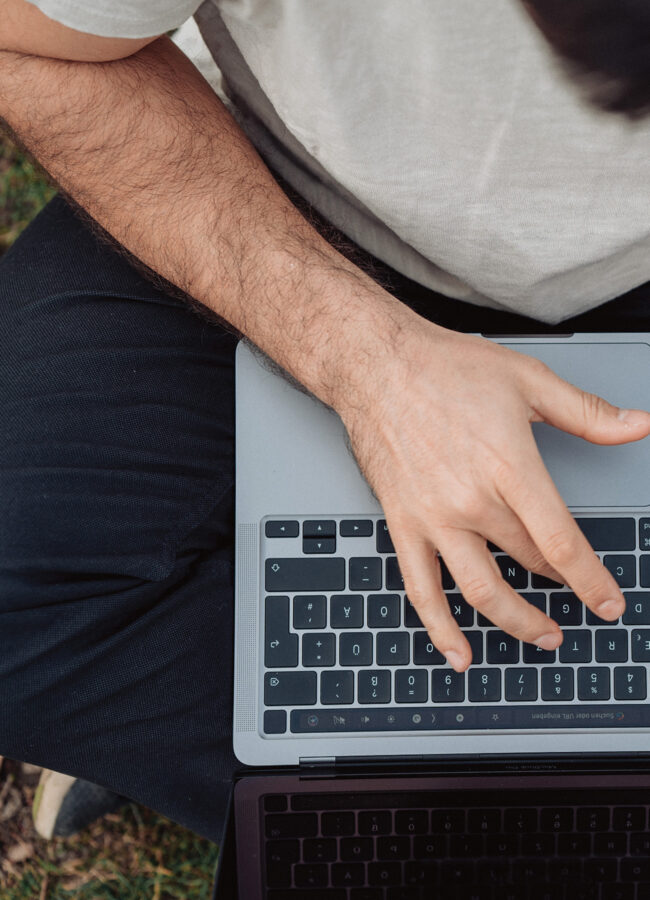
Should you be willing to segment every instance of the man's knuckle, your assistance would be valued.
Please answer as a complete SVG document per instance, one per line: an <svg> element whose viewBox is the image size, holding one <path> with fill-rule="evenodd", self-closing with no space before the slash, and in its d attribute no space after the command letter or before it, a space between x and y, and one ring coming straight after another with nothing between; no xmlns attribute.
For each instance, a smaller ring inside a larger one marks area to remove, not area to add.
<svg viewBox="0 0 650 900"><path fill-rule="evenodd" d="M497 594L494 583L490 580L486 578L475 578L468 581L463 587L462 592L466 601L476 609L483 611L491 609L494 605L496 600Z"/></svg>
<svg viewBox="0 0 650 900"><path fill-rule="evenodd" d="M579 550L579 538L572 530L566 529L562 529L547 536L543 550L546 559L554 568L559 569L571 564L575 560Z"/></svg>

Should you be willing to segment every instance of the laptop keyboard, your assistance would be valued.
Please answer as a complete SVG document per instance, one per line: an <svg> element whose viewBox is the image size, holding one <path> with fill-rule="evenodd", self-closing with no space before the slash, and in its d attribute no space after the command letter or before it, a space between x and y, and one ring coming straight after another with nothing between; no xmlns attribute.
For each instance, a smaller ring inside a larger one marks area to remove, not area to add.
<svg viewBox="0 0 650 900"><path fill-rule="evenodd" d="M405 900L436 896L451 900L629 900L643 900L650 895L650 842L647 807L638 803L638 796L628 791L599 792L597 806L585 791L544 791L543 805L531 804L530 792L511 792L507 800L490 792L472 798L472 808L463 808L459 792L423 792L418 795L396 792L270 794L263 797L266 897L270 900Z"/></svg>
<svg viewBox="0 0 650 900"><path fill-rule="evenodd" d="M528 601L553 617L564 630L564 642L557 651L546 651L521 642L497 628L465 602L443 564L443 584L452 613L472 647L473 661L467 673L455 673L433 646L406 594L386 522L380 518L268 519L263 523L264 583L264 730L265 734L354 733L495 729L638 727L648 726L648 666L650 662L650 517L578 517L576 521L623 591L627 609L615 624L599 619L565 586L528 572L515 560L491 546L505 580Z"/></svg>

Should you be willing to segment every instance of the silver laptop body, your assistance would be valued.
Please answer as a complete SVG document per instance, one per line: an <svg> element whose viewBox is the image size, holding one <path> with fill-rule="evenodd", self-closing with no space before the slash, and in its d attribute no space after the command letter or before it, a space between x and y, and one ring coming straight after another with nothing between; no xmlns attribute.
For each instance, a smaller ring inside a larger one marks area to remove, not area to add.
<svg viewBox="0 0 650 900"><path fill-rule="evenodd" d="M640 752L650 751L650 702L640 697L639 678L647 680L650 663L650 638L645 652L644 618L650 590L643 591L639 574L645 549L650 554L650 440L619 447L597 447L545 425L534 425L536 438L549 471L571 511L583 521L590 518L624 519L620 529L635 536L635 547L616 548L636 570L641 617L618 625L627 631L628 662L590 661L584 665L609 669L619 695L625 666L634 667L635 700L611 698L592 703L574 696L557 703L540 698L524 705L502 699L483 704L464 700L447 703L428 699L418 702L359 704L356 691L359 668L354 669L354 697L346 706L320 702L323 673L350 668L339 664L322 668L303 665L303 643L313 627L295 623L292 613L296 594L301 596L301 615L305 615L308 593L302 582L302 559L335 560L347 580L350 560L377 557L377 532L383 514L349 451L344 428L338 416L309 395L296 389L245 344L239 343L236 359L236 516L234 748L239 761L255 766L313 764L337 761L491 754L495 755ZM501 338L498 342L544 361L561 377L622 407L650 407L650 334L607 334ZM268 646L282 637L264 628L267 597L275 598L269 608L289 611L284 620L290 644L298 649L295 666L273 666L275 648ZM334 553L304 555L305 523L336 522ZM333 595L362 594L364 610L368 595L362 590L351 591L347 581L316 593L325 596L325 617L315 628L336 648L344 629L333 627L329 618ZM306 670L315 694L283 704L286 724L282 732L282 710L270 705L274 691L289 681L302 684ZM372 535L340 537L341 521L372 523ZM399 595L400 621L394 632L407 631L409 647L414 630L405 627L404 591L392 591ZM283 572L299 566L297 588L286 589ZM365 616L362 631L371 631L373 646L379 632L367 626ZM435 666L411 666L430 675ZM385 666L392 682L397 667ZM336 675L327 675L328 685L336 684ZM540 590L548 600L553 588Z"/></svg>

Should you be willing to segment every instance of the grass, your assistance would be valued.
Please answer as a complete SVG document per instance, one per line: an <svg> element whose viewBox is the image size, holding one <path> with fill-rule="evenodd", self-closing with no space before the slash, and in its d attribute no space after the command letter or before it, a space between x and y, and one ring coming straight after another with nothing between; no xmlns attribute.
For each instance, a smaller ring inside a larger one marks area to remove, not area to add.
<svg viewBox="0 0 650 900"><path fill-rule="evenodd" d="M0 757L0 900L160 900L209 900L218 850L214 845L149 810L130 804L117 813L106 817L75 837L47 842L38 836L32 825L31 808L39 772ZM41 169L28 155L0 135L0 255L9 248L20 232L55 193Z"/></svg>
<svg viewBox="0 0 650 900"><path fill-rule="evenodd" d="M44 841L34 832L30 811L39 772L5 759L0 777L0 900L143 900L209 900L218 850L214 845L158 815L134 804L128 804L120 812L106 816L73 838Z"/></svg>
<svg viewBox="0 0 650 900"><path fill-rule="evenodd" d="M30 156L16 147L8 139L0 137L0 255L8 249L20 232L56 192L38 165Z"/></svg>

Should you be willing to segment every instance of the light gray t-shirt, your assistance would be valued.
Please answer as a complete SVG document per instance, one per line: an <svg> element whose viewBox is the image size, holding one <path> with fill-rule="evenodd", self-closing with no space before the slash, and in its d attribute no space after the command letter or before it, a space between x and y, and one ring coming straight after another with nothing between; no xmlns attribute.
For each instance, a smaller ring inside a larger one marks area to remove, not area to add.
<svg viewBox="0 0 650 900"><path fill-rule="evenodd" d="M363 247L413 279L451 296L557 323L650 280L650 120L635 123L592 107L568 78L518 0L207 0L200 7L196 0L31 0L51 17L79 30L110 36L146 36L167 30L195 12L202 33L219 66L240 122L267 162L330 220Z"/></svg>

